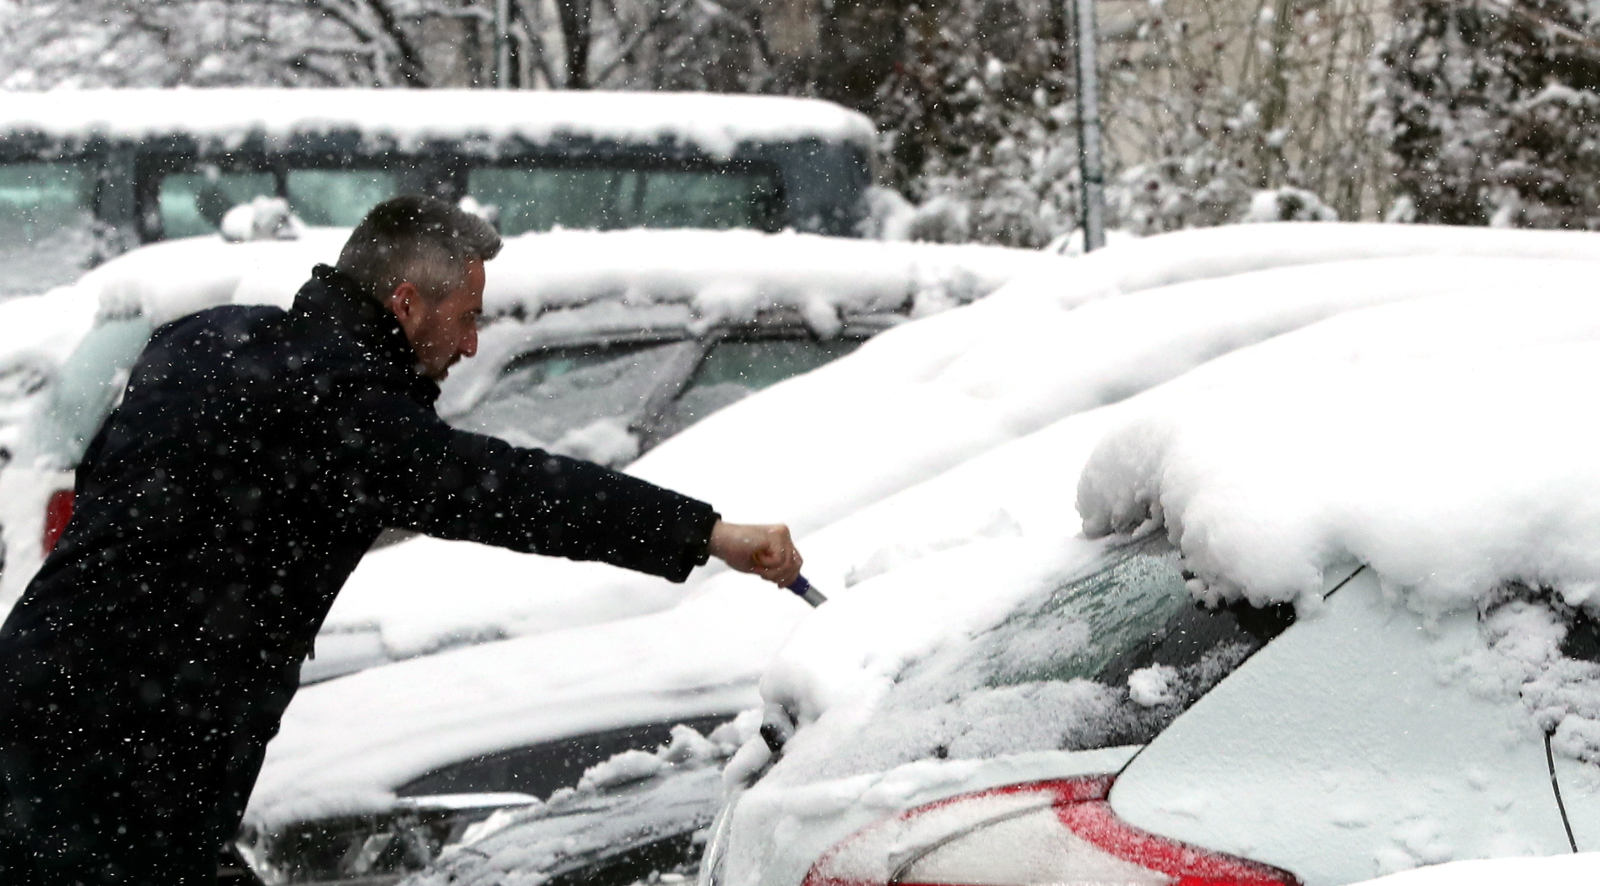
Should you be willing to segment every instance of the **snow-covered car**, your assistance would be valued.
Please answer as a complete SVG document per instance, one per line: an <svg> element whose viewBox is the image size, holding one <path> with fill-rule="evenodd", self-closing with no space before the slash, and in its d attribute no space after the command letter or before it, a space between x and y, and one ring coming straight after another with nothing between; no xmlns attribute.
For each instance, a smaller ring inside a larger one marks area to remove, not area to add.
<svg viewBox="0 0 1600 886"><path fill-rule="evenodd" d="M458 366L445 383L437 409L456 426L621 466L669 436L744 395L837 358L887 327L983 296L1020 272L1057 261L1042 253L986 247L960 247L747 231L554 231L511 237L490 270L479 356ZM347 231L314 228L291 241L223 242L219 237L191 238L143 247L102 265L73 286L0 305L0 326L8 316L29 325L18 331L9 374L0 363L0 444L13 458L0 472L0 520L9 557L0 579L0 601L9 604L21 591L71 513L72 469L117 397L138 354L156 326L194 310L226 302L287 305L315 262L334 259ZM360 663L387 659L372 631L333 631L305 672L308 679L326 678ZM403 601L408 593L403 582L390 588Z"/></svg>
<svg viewBox="0 0 1600 886"><path fill-rule="evenodd" d="M785 230L857 237L868 210L874 131L868 118L824 101L798 98L665 93L433 90L413 93L338 89L138 89L9 94L0 118L0 297L43 292L131 244L217 233L231 209L264 197L284 200L295 225L350 227L384 198L413 191L472 201L492 213L505 234L564 229L689 228Z"/></svg>
<svg viewBox="0 0 1600 886"><path fill-rule="evenodd" d="M1600 370L1600 306L1587 291L1593 264L1514 260L1525 274L1448 280L1424 262L1390 264L1386 272L1418 297L1356 309L1217 359L1105 410L1077 415L931 481L905 499L828 528L829 541L862 549L850 536L906 537L901 518L929 528L928 511L1001 509L1017 517L1011 530L907 558L857 584L800 625L763 678L763 698L777 725L740 752L727 776L739 788L718 823L700 879L707 886L898 883L1187 883L1336 886L1411 867L1504 855L1549 855L1600 848L1600 628L1593 601L1600 574L1600 462L1587 442L1595 424L1585 401ZM1321 271L1334 286L1353 282L1331 265Z"/></svg>
<svg viewBox="0 0 1600 886"><path fill-rule="evenodd" d="M481 631L489 642L415 658L302 689L269 753L248 817L261 834L292 832L333 813L391 815L403 787L437 769L623 723L658 724L758 706L757 684L776 707L768 732L783 749L776 762L765 740L746 742L729 768L738 781L766 772L732 807L712 848L726 882L801 882L818 858L859 830L930 801L1045 777L1105 776L1156 753L1165 737L1318 625L1305 602L1233 603L1217 581L1218 611L1195 610L1175 549L1159 539L1088 540L1072 502L1085 459L1106 433L1155 403L1213 403L1203 395L1259 378L1306 386L1304 401L1332 431L1359 409L1310 386L1315 371L1523 345L1535 351L1600 335L1600 309L1582 291L1600 267L1600 239L1589 235L1342 225L1284 225L1197 231L1131 242L1021 278L986 299L886 331L846 357L736 403L650 451L628 470L710 500L732 516L789 519L807 556L807 573L833 600L814 613L792 596L729 571L699 570L685 592L536 557L497 561L496 586L447 581L464 550L421 539L379 550L344 624L365 606L387 641L426 647L448 631ZM421 882L537 880L557 873L550 853L520 850L560 828L535 811L525 841L513 827L445 849ZM1369 566L1326 601L1328 613L1370 597L1378 563L1356 557L1317 577L1317 592ZM447 607L425 594L379 613L376 594L405 574L418 588L451 586ZM549 618L550 596L593 605L645 613L616 621ZM1114 597L1124 583L1139 588L1142 609ZM1451 852L1471 854L1474 844L1446 839ZM1184 715L1200 688L1219 685Z"/></svg>

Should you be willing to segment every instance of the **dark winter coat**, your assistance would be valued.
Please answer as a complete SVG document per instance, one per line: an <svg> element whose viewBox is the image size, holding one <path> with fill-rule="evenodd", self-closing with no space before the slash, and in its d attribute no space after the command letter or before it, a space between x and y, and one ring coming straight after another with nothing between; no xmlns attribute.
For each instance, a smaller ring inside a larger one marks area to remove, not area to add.
<svg viewBox="0 0 1600 886"><path fill-rule="evenodd" d="M124 399L92 442L77 473L76 512L52 554L0 630L0 813L0 882L20 884L29 853L40 870L61 870L63 883L98 870L91 882L182 884L214 874L218 848L235 830L264 748L297 684L298 670L338 590L383 528L394 527L567 558L599 560L681 581L704 560L715 513L708 505L594 465L451 429L432 410L439 388L416 371L413 354L395 317L335 270L321 265L288 311L267 307L223 307L192 315L159 329L134 369Z"/></svg>

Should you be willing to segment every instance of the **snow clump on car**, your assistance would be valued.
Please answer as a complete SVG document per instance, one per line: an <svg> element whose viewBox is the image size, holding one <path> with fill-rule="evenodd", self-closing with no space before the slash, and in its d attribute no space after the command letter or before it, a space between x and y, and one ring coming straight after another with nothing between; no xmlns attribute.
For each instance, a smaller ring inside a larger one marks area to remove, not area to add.
<svg viewBox="0 0 1600 886"><path fill-rule="evenodd" d="M1428 617L1474 607L1483 612L1490 646L1446 665L1444 674L1519 693L1564 754L1600 761L1600 698L1594 677L1600 666L1562 655L1560 647L1572 626L1600 603L1600 471L1589 438L1588 392L1600 370L1600 342L1581 341L1540 347L1493 348L1421 358L1375 359L1308 372L1274 374L1157 401L1104 438L1087 462L1078 491L1078 508L1089 536L1165 530L1196 577L1190 588L1206 603L1294 601L1304 614L1321 606L1324 572L1343 563L1368 564L1391 599Z"/></svg>

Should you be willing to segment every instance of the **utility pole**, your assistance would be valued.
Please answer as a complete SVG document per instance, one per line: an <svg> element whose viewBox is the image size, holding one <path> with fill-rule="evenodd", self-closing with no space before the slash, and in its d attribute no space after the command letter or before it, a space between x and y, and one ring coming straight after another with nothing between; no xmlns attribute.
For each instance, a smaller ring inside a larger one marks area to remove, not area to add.
<svg viewBox="0 0 1600 886"><path fill-rule="evenodd" d="M508 89L512 87L511 66L510 0L495 0L494 22L495 38L494 43L495 51L494 84L496 89Z"/></svg>
<svg viewBox="0 0 1600 886"><path fill-rule="evenodd" d="M1079 128L1080 192L1080 218L1085 237L1084 250L1088 252L1105 246L1104 217L1104 169L1101 136L1097 67L1097 32L1095 20L1094 0L1071 0L1074 4L1073 30L1076 46L1077 104Z"/></svg>

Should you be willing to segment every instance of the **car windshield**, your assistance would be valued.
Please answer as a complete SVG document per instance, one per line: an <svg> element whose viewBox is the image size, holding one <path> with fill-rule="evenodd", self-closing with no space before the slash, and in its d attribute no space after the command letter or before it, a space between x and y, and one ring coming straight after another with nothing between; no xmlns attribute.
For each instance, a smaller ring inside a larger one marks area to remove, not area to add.
<svg viewBox="0 0 1600 886"><path fill-rule="evenodd" d="M695 341L652 341L604 345L600 344L551 348L528 353L508 363L490 389L471 409L448 419L457 428L497 436L515 445L546 448L611 464L628 461L639 451L630 429L643 416L661 386L685 376L702 347Z"/></svg>
<svg viewBox="0 0 1600 886"><path fill-rule="evenodd" d="M81 164L71 162L0 164L0 299L13 295L36 294L77 278L95 251L92 178Z"/></svg>
<svg viewBox="0 0 1600 886"><path fill-rule="evenodd" d="M710 349L682 391L659 421L655 431L658 438L665 438L754 393L786 379L810 371L844 356L859 347L864 339L840 338L823 341L811 338L752 338L728 337L717 341Z"/></svg>
<svg viewBox="0 0 1600 886"><path fill-rule="evenodd" d="M515 167L473 169L468 176L468 194L480 203L499 208L501 231L506 235L563 228L608 230L639 227L728 229L741 227L771 230L781 227L777 178L771 171L741 168L661 169Z"/></svg>
<svg viewBox="0 0 1600 886"><path fill-rule="evenodd" d="M930 757L978 759L1005 754L1058 749L1081 750L1147 742L1245 659L1292 623L1292 608L1284 606L1261 610L1240 606L1212 610L1199 607L1187 589L1175 549L1159 537L1111 549L1093 570L1065 580L1034 596L986 630L954 638L907 666L898 676L854 746L872 750L836 763L824 763L820 777L839 777Z"/></svg>

